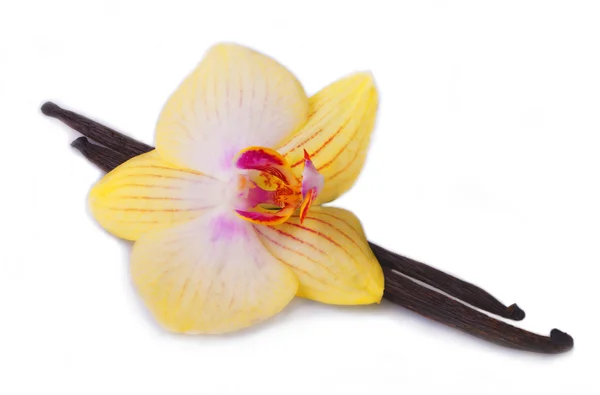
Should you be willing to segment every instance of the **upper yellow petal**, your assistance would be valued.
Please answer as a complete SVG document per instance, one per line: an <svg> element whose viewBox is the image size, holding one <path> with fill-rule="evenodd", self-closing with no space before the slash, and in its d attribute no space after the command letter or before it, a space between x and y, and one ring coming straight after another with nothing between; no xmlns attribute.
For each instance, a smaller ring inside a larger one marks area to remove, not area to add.
<svg viewBox="0 0 600 395"><path fill-rule="evenodd" d="M287 69L269 57L242 46L231 44L219 44L210 49L195 70L186 78L169 99L161 113L156 129L156 147L161 156L169 162L181 167L194 169L219 178L230 169L233 157L242 149L251 146L274 147L305 123L308 115L308 99L300 83Z"/></svg>
<svg viewBox="0 0 600 395"><path fill-rule="evenodd" d="M358 73L340 80L328 86L309 99L309 119L305 126L295 134L278 149L291 164L298 177L303 170L303 150L307 151L319 172L324 176L325 182L324 188L316 200L316 204L322 204L333 200L349 189L357 178L363 166L375 120L378 102L378 94L370 73Z"/></svg>
<svg viewBox="0 0 600 395"><path fill-rule="evenodd" d="M297 295L325 303L345 305L378 303L382 297L384 285L384 279L381 267L371 251L359 221L354 214L343 209L317 206L310 209L302 224L297 213L288 222L274 227L256 226L257 233L269 251L282 262L288 265L296 275L300 283Z"/></svg>
<svg viewBox="0 0 600 395"><path fill-rule="evenodd" d="M161 325L172 331L182 333L224 333L244 328L262 321L280 312L295 295L298 283L292 271L275 259L264 247L258 239L251 224L228 213L212 212L200 218L171 228L149 233L141 237L134 245L131 260L131 271L133 280L144 302Z"/></svg>
<svg viewBox="0 0 600 395"><path fill-rule="evenodd" d="M104 229L117 236L129 240L136 240L145 232L164 228L196 218L206 210L220 203L224 183L197 172L175 168L161 160L155 150L129 160L116 168L101 179L90 191L89 202L92 214Z"/></svg>

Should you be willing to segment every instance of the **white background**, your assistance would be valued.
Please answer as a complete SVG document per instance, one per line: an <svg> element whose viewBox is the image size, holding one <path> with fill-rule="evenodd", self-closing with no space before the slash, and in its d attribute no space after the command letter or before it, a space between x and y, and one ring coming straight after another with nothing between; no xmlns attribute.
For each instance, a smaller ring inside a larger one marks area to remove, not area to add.
<svg viewBox="0 0 600 395"><path fill-rule="evenodd" d="M600 4L596 1L357 1L167 1L163 3L114 1L0 1L1 226L0 271L0 394L375 394L462 393L553 394L598 393L598 266L600 262ZM236 41L267 53L292 69L310 93L355 70L372 70L381 94L379 118L366 167L356 187L335 204L352 210L360 217L371 240L465 278L491 291L507 304L518 302L528 315L519 326L547 335L554 326L575 336L575 350L563 356L544 356L509 350L480 341L385 302L376 307L340 308L297 300L271 322L244 332L220 337L189 337L166 334L151 320L132 289L128 275L128 245L104 233L86 211L86 193L101 174L68 145L77 135L39 112L39 107L46 99L91 116L149 143L161 106L210 45L220 41Z"/></svg>

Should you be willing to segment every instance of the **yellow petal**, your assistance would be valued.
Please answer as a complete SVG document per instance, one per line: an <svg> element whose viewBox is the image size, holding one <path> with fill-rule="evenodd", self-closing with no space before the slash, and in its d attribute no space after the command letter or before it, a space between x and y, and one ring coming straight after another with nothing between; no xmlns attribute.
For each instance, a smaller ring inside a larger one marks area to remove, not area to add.
<svg viewBox="0 0 600 395"><path fill-rule="evenodd" d="M297 295L325 303L345 305L378 303L383 295L384 279L381 267L369 247L359 221L353 213L342 209L327 207L312 207L301 225L298 213L285 223L274 227L256 226L257 233L269 251L282 262L288 265L297 276L300 283Z"/></svg>
<svg viewBox="0 0 600 395"><path fill-rule="evenodd" d="M242 149L251 146L274 147L305 123L308 112L308 99L302 87L295 77L280 64L266 56L247 48L232 44L220 44L210 49L197 67L180 85L165 106L158 121L156 133L156 147L161 156L170 163L183 167L197 170L218 177L231 169L233 157Z"/></svg>
<svg viewBox="0 0 600 395"><path fill-rule="evenodd" d="M200 218L175 227L146 234L139 239L134 246L131 261L132 278L144 302L160 324L169 330L180 333L222 333L234 331L262 321L280 312L295 295L298 282L292 271L275 259L262 245L251 224L240 219L229 213L212 212Z"/></svg>
<svg viewBox="0 0 600 395"><path fill-rule="evenodd" d="M106 175L92 189L89 196L89 202L93 216L109 232L119 237L130 240L136 240L144 233L152 230L164 228L196 218L209 208L221 203L224 183L197 172L179 169L167 164L161 160L155 150L129 160Z"/></svg>
<svg viewBox="0 0 600 395"><path fill-rule="evenodd" d="M323 191L319 193L316 204L323 204L338 197L352 186L362 169L375 120L378 101L377 92L371 75L367 73L359 73L340 80L328 86L309 99L309 119L306 125L282 146L278 149L292 166L297 176L302 173L303 151L307 151L318 171L324 176L325 182Z"/></svg>

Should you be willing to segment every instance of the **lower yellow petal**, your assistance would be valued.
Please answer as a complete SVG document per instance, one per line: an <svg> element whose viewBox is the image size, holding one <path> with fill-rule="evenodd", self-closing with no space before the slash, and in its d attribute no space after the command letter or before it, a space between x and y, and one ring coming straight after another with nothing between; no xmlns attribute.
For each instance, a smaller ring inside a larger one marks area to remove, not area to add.
<svg viewBox="0 0 600 395"><path fill-rule="evenodd" d="M273 257L262 245L251 224L236 217L232 214L211 212L193 221L168 229L156 231L142 236L134 245L131 261L131 271L134 282L143 300L160 324L171 331L181 333L223 333L238 330L260 322L280 312L294 296L297 290L298 282L292 271Z"/></svg>
<svg viewBox="0 0 600 395"><path fill-rule="evenodd" d="M93 216L109 232L119 237L130 240L136 240L145 232L160 229L197 218L206 210L220 203L222 194L223 183L208 176L192 171L177 168L162 161L155 150L129 160L106 175L92 189L89 196L89 202Z"/></svg>
<svg viewBox="0 0 600 395"><path fill-rule="evenodd" d="M298 213L291 217L289 221L275 227L257 226L256 229L267 249L282 262L288 265L297 276L300 283L297 295L325 303L345 305L378 303L382 297L384 285L384 279L381 267L369 247L360 223L354 214L343 209L327 207L312 207L301 225Z"/></svg>

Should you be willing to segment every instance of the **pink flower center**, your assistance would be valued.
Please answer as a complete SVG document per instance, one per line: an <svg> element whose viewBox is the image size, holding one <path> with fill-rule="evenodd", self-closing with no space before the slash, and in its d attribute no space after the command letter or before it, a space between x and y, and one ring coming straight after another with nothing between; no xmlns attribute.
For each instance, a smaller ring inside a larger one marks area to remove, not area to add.
<svg viewBox="0 0 600 395"><path fill-rule="evenodd" d="M290 166L282 155L272 149L261 147L250 147L240 151L234 160L234 164L239 170L244 170L238 177L238 192L235 210L239 216L251 222L269 225L275 225L285 222L298 207L301 211L300 216L301 222L324 185L323 177L316 169L307 153L305 151L305 166L301 180L294 175Z"/></svg>

